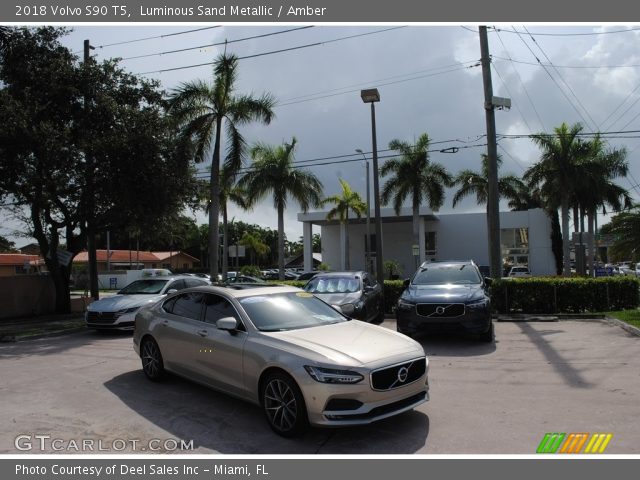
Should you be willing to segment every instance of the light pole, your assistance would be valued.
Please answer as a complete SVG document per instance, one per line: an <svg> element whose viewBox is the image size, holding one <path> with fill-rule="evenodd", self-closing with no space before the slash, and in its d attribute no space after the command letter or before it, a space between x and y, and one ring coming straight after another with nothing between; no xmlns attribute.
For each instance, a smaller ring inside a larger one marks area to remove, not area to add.
<svg viewBox="0 0 640 480"><path fill-rule="evenodd" d="M370 255L370 248L369 244L370 238L370 183L369 166L369 162L365 155L361 149L355 149L356 152L362 155L365 162L366 178L366 206L367 210L366 215L366 223L365 246L365 255L366 271L371 272Z"/></svg>
<svg viewBox="0 0 640 480"><path fill-rule="evenodd" d="M380 96L377 88L361 90L361 97L363 102L371 104L372 143L373 165L374 210L375 216L376 250L376 275L379 285L384 286L384 276L382 252L382 234L379 191L379 175L378 168L377 145L375 115L375 103L380 101Z"/></svg>

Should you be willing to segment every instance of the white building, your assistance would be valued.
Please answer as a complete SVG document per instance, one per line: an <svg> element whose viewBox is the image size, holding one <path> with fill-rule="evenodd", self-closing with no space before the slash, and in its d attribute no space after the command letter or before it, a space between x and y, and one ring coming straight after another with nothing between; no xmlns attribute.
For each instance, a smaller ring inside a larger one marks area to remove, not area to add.
<svg viewBox="0 0 640 480"><path fill-rule="evenodd" d="M425 207L421 207L420 212L418 257L414 257L411 208L403 208L398 216L392 208L381 209L382 227L382 250L384 260L396 260L400 265L400 276L409 277L421 262L428 260L463 260L472 259L479 265L489 265L486 213L460 213L438 214ZM551 221L542 208L527 211L500 212L501 248L504 265L527 265L533 275L555 275L555 262L551 247ZM334 221L326 221L327 212L317 211L298 214L298 220L303 222L304 270L312 269L311 245L313 224L321 227L323 261L333 270L345 269L345 253L343 249L346 226ZM364 218L353 218L348 222L351 270L365 269L365 240L366 224ZM372 210L370 228L372 265L375 266L375 224Z"/></svg>

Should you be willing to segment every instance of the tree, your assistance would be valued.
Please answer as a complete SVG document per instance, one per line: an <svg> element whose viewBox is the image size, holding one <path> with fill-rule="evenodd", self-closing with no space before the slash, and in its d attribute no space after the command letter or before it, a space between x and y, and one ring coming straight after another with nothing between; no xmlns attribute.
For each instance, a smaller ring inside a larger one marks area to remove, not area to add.
<svg viewBox="0 0 640 480"><path fill-rule="evenodd" d="M577 181L580 175L579 163L589 156L589 144L578 137L584 128L578 122L570 127L564 122L558 127L554 128L554 134L541 133L532 136L532 140L541 150L540 160L525 172L524 179L531 186L538 188L541 196L550 208L561 209L562 234L563 246L563 275L570 276L570 253L569 210L571 200L575 194Z"/></svg>
<svg viewBox="0 0 640 480"><path fill-rule="evenodd" d="M236 95L238 58L232 54L224 53L218 57L214 64L214 77L211 83L199 80L183 83L173 94L169 102L169 110L181 128L181 135L184 145L195 143L194 157L196 162L205 162L213 144L209 190L211 205L209 212L209 249L211 278L218 278L218 256L219 242L218 231L220 208L220 166L223 123L229 140L227 164L231 172L237 172L240 165L245 141L237 128L252 121L260 121L265 124L269 124L274 116L273 109L275 102L274 98L268 94L255 98L250 95Z"/></svg>
<svg viewBox="0 0 640 480"><path fill-rule="evenodd" d="M295 168L293 164L296 141L295 136L290 143L285 143L275 147L260 143L255 145L251 150L251 155L253 163L249 171L239 180L239 185L246 191L251 206L269 194L273 196L274 207L278 214L278 257L279 279L284 281L284 212L289 198L297 201L304 213L312 206L319 206L321 199L322 185L316 176L311 173Z"/></svg>
<svg viewBox="0 0 640 480"><path fill-rule="evenodd" d="M350 271L349 236L349 210L353 211L358 218L365 214L367 209L366 203L363 201L358 192L353 191L348 183L344 179L339 179L342 191L340 195L335 195L325 198L321 203L322 206L331 205L335 205L328 213L326 219L330 221L338 217L339 222L345 226L345 238L344 243L345 269Z"/></svg>
<svg viewBox="0 0 640 480"><path fill-rule="evenodd" d="M601 232L614 235L614 242L611 248L611 256L621 259L637 261L640 257L640 204L635 204L629 211L625 211L613 216L610 222L602 227Z"/></svg>
<svg viewBox="0 0 640 480"><path fill-rule="evenodd" d="M18 213L27 213L30 232L37 240L56 290L56 312L69 312L69 264L60 262L58 252L63 246L73 256L84 248L89 218L97 232L132 226L142 229L177 210L195 193L191 165L177 152L170 122L164 115L163 95L156 82L149 82L124 72L115 61L79 63L77 58L58 41L67 30L49 27L14 29L0 63L0 170L0 197L10 198ZM91 181L87 177L88 157L92 158Z"/></svg>
<svg viewBox="0 0 640 480"><path fill-rule="evenodd" d="M429 153L430 137L424 132L413 146L407 143L396 139L389 142L389 149L398 151L402 157L389 160L382 167L380 171L382 176L393 175L384 185L381 196L382 201L385 205L392 201L397 215L406 199L410 199L412 208L414 242L419 246L419 208L425 201L433 211L437 211L443 204L445 196L444 188L452 186L453 182L452 176L441 164L430 162Z"/></svg>
<svg viewBox="0 0 640 480"><path fill-rule="evenodd" d="M251 265L256 265L256 259L260 258L270 251L269 246L260 239L258 235L247 232L245 232L240 240L240 244L248 248L251 252Z"/></svg>
<svg viewBox="0 0 640 480"><path fill-rule="evenodd" d="M15 243L0 235L0 253L3 252L15 252Z"/></svg>
<svg viewBox="0 0 640 480"><path fill-rule="evenodd" d="M453 196L453 208L464 198L470 195L475 195L477 204L487 204L488 192L488 156L485 154L481 154L481 172L466 169L459 172L453 182L460 187ZM498 190L499 196L512 200L518 198L520 190L524 185L520 179L513 175L507 175L498 178ZM497 160L499 168L502 160L499 155Z"/></svg>

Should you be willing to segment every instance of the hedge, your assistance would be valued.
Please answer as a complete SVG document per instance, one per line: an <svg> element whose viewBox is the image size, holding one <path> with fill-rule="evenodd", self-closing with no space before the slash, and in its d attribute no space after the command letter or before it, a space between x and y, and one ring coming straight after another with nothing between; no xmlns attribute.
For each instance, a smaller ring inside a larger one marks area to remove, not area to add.
<svg viewBox="0 0 640 480"><path fill-rule="evenodd" d="M640 282L634 277L618 277L590 278L532 277L494 280L490 289L490 294L493 310L499 313L522 313L541 314L598 312L638 308L640 304ZM404 289L402 280L384 280L385 313L392 313ZM285 284L302 288L307 281L274 281L273 283Z"/></svg>
<svg viewBox="0 0 640 480"><path fill-rule="evenodd" d="M493 282L491 288L491 297L493 310L502 313L513 313L517 312L539 314L597 312L637 308L640 302L639 282L637 278L627 277L580 278L555 278L531 278L501 279Z"/></svg>

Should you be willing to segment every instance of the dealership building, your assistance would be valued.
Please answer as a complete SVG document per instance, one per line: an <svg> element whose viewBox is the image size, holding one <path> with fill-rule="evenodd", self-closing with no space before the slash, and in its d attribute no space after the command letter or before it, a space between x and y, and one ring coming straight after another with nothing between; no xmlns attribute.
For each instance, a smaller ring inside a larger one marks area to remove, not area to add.
<svg viewBox="0 0 640 480"><path fill-rule="evenodd" d="M419 209L419 243L416 247L413 235L411 208L403 208L398 216L393 208L381 208L382 232L382 251L384 260L394 260L399 263L401 277L411 276L418 265L424 261L461 260L473 259L478 265L489 265L487 224L486 213L435 213L425 207ZM554 275L555 263L551 245L551 221L543 209L534 209L525 211L512 211L500 212L500 236L503 265L527 265L533 275ZM304 265L305 270L312 270L312 242L313 226L319 226L321 230L323 263L328 264L331 270L344 270L346 263L346 253L343 246L348 227L349 236L349 254L351 270L366 270L365 240L366 236L366 218L350 218L348 224L342 224L335 220L328 222L326 210L298 214L298 220L303 223ZM370 248L371 265L375 268L375 253L376 249L375 220L372 210L370 225Z"/></svg>

